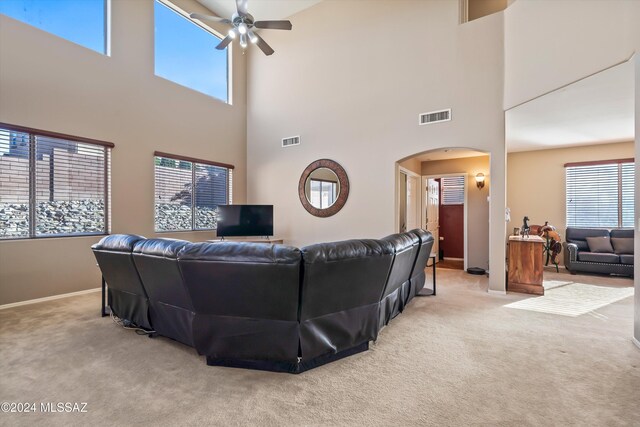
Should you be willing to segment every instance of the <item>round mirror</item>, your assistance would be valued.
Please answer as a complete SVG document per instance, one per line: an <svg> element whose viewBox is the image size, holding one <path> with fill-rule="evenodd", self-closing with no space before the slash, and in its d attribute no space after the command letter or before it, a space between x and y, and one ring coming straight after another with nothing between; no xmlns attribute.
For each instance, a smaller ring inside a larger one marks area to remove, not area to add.
<svg viewBox="0 0 640 427"><path fill-rule="evenodd" d="M299 187L299 195L301 202L307 211L316 216L321 217L327 217L335 214L343 207L346 202L349 190L349 185L347 176L345 170L337 163L331 160L325 159L321 159L310 164L305 170L300 178Z"/></svg>

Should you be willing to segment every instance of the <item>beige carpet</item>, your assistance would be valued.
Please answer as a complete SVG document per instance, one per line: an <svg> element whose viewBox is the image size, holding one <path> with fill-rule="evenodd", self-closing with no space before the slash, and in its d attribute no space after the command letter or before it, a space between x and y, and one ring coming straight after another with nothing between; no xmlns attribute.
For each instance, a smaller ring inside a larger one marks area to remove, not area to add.
<svg viewBox="0 0 640 427"><path fill-rule="evenodd" d="M117 327L109 318L98 317L99 293L0 311L0 401L33 402L87 402L88 413L20 414L0 414L1 425L222 425L350 425L367 426L416 425L431 426L486 425L495 426L640 425L640 350L631 343L633 300L630 296L589 313L574 317L509 308L504 305L530 298L524 295L489 296L485 291L487 279L453 270L441 270L437 296L416 298L404 313L385 329L371 350L299 375L281 374L208 366L192 349L163 338L151 339ZM632 286L631 280L544 273L551 280L569 280L601 286Z"/></svg>

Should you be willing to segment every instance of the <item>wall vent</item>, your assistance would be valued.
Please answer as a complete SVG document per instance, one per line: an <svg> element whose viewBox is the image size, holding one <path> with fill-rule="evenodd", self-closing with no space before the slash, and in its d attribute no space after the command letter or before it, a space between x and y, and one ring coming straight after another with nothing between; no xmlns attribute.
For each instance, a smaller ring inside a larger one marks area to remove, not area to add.
<svg viewBox="0 0 640 427"><path fill-rule="evenodd" d="M294 137L290 137L284 138L282 140L282 147L288 147L293 146L300 145L300 136L292 136Z"/></svg>
<svg viewBox="0 0 640 427"><path fill-rule="evenodd" d="M445 110L423 113L419 115L419 125L433 124L441 122L450 121L451 119L451 109L447 109Z"/></svg>

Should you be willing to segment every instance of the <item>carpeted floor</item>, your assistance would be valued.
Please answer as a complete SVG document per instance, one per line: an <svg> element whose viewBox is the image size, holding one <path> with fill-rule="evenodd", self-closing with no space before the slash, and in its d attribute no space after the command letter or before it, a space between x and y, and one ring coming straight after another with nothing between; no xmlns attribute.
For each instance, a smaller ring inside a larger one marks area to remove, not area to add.
<svg viewBox="0 0 640 427"><path fill-rule="evenodd" d="M486 294L486 276L469 276L459 270L439 270L438 296L418 298L385 329L371 350L299 375L281 374L209 366L192 349L163 338L151 339L120 328L98 314L99 293L0 311L0 402L87 402L86 413L42 413L12 414L0 413L0 425L221 425L286 425L433 426L484 425L497 426L640 425L640 351L632 342L633 297L627 297L588 313L574 317L510 308L505 305L533 297L519 294L496 296ZM602 286L632 286L632 280L586 276L572 276L546 272L548 280L566 280Z"/></svg>

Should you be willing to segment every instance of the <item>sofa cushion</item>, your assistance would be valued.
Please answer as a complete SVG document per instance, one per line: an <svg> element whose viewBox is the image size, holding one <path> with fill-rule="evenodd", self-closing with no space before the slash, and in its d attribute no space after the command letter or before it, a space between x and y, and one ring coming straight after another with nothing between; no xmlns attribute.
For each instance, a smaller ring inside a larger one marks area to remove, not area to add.
<svg viewBox="0 0 640 427"><path fill-rule="evenodd" d="M613 263L620 263L620 258L618 255L611 253L604 253L582 252L578 252L578 261L587 262Z"/></svg>
<svg viewBox="0 0 640 427"><path fill-rule="evenodd" d="M579 251L589 251L589 247L585 238L588 237L609 236L609 231L605 229L582 228L572 227L568 227L566 230L566 243L573 243L577 245Z"/></svg>
<svg viewBox="0 0 640 427"><path fill-rule="evenodd" d="M620 262L623 264L629 265L633 265L634 263L634 255L628 254L622 254L618 257L620 257Z"/></svg>
<svg viewBox="0 0 640 427"><path fill-rule="evenodd" d="M597 237L585 237L589 248L589 252L596 253L614 253L613 248L611 245L610 236L599 236Z"/></svg>
<svg viewBox="0 0 640 427"><path fill-rule="evenodd" d="M612 237L611 240L612 245L616 254L634 254L634 239L630 238Z"/></svg>
<svg viewBox="0 0 640 427"><path fill-rule="evenodd" d="M610 231L610 235L613 239L613 237L620 238L634 238L634 230L632 229L613 229Z"/></svg>

